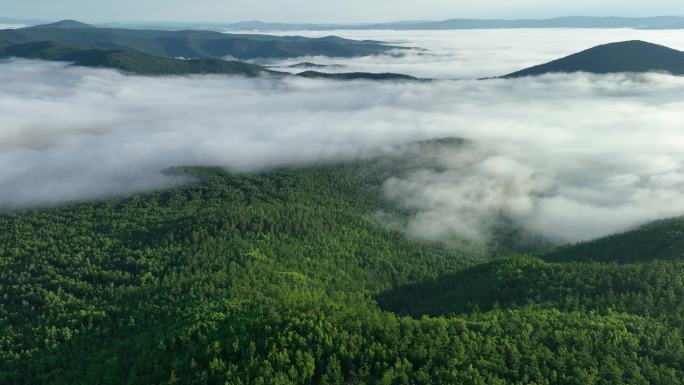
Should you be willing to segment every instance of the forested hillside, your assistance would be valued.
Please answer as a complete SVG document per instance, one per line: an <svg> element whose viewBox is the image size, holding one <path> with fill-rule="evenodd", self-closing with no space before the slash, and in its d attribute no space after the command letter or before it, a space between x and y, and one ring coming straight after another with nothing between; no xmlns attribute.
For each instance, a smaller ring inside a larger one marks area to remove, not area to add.
<svg viewBox="0 0 684 385"><path fill-rule="evenodd" d="M684 261L684 218L672 218L652 222L633 230L588 242L556 248L542 254L545 260L554 261L607 262L626 263L645 262L656 259Z"/></svg>
<svg viewBox="0 0 684 385"><path fill-rule="evenodd" d="M199 74L214 74L256 76L262 74L277 74L261 66L241 62L207 58L188 60L149 55L133 51L89 49L80 49L45 41L47 42L32 42L0 49L0 56L68 62L81 66L101 68L110 68L133 74L146 75L176 75Z"/></svg>
<svg viewBox="0 0 684 385"><path fill-rule="evenodd" d="M676 75L684 75L684 52L669 48L664 46L643 41L626 41L600 45L572 55L506 75L505 78L513 78L529 76L534 76L552 73L564 73L583 72L599 74L606 74L628 72L638 73L651 72L664 72Z"/></svg>
<svg viewBox="0 0 684 385"><path fill-rule="evenodd" d="M342 80L368 80L391 81L418 81L419 79L415 77L403 74L389 73L366 73L362 72L344 73L325 73L311 70L299 73L298 76L309 78L320 78Z"/></svg>
<svg viewBox="0 0 684 385"><path fill-rule="evenodd" d="M473 246L465 249L416 241L375 221L374 212L392 209L380 194L381 171L363 163L236 175L216 168L173 169L192 176L195 183L162 191L56 207L6 212L0 218L0 384L427 384L680 384L684 377L683 306L684 268L678 260L660 261L643 254L636 264L567 262L555 263L524 256L497 258L497 246Z"/></svg>
<svg viewBox="0 0 684 385"><path fill-rule="evenodd" d="M317 56L348 57L378 54L396 48L379 42L350 40L332 36L317 38L308 38L296 36L279 36L248 34L227 34L219 32L187 30L183 31L137 30L110 28L96 28L74 21L64 21L56 23L12 30L0 30L0 48L21 44L44 41L86 49L135 51L153 56L195 58L209 58L222 59L228 56L241 60L260 58L284 58L304 56Z"/></svg>
<svg viewBox="0 0 684 385"><path fill-rule="evenodd" d="M156 56L128 50L83 49L47 41L40 41L26 43L0 48L0 57L34 59L65 62L80 66L115 69L127 74L146 75L181 75L204 74L239 75L251 77L262 75L273 75L290 76L290 74L271 70L263 66L236 61L211 58L185 59ZM392 73L364 73L360 72L344 73L325 73L313 71L305 71L295 75L307 78L320 78L336 80L410 81L420 80L411 76Z"/></svg>

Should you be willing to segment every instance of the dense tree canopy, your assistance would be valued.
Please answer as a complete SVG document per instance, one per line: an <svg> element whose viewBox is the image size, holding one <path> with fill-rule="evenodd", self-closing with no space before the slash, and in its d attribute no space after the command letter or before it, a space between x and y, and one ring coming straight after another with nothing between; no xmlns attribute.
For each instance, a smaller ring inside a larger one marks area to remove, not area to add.
<svg viewBox="0 0 684 385"><path fill-rule="evenodd" d="M684 377L683 310L684 267L678 259L660 260L643 255L634 263L570 260L560 262L525 256L494 257L492 247L459 247L419 242L379 224L372 214L387 207L380 196L377 175L356 165L275 171L252 175L236 175L217 169L182 169L198 180L194 184L146 194L1 214L0 223L0 384L553 384L679 384Z"/></svg>

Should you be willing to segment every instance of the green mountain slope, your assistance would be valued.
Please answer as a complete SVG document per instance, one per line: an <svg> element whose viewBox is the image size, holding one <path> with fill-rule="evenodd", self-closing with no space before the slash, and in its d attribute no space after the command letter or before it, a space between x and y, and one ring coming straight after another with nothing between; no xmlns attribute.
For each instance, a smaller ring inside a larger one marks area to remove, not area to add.
<svg viewBox="0 0 684 385"><path fill-rule="evenodd" d="M400 80L405 81L416 81L420 79L408 75L393 73L372 73L362 72L340 73L326 73L315 71L303 71L305 72L298 73L297 76L309 78L319 78L341 80L381 80L396 81Z"/></svg>
<svg viewBox="0 0 684 385"><path fill-rule="evenodd" d="M517 309L527 307L570 311L595 312L599 314L606 314L617 311L655 318L663 322L672 322L678 329L684 327L684 304L680 301L684 293L684 262L656 261L637 264L571 263L553 264L536 258L519 256L496 261L415 285L409 285L391 290L377 297L382 307L404 314L410 314L418 317L422 315L454 315L465 314L475 311L490 311L496 308Z"/></svg>
<svg viewBox="0 0 684 385"><path fill-rule="evenodd" d="M92 25L84 23L74 20L63 20L54 23L48 24L44 24L27 27L30 29L87 29L96 28Z"/></svg>
<svg viewBox="0 0 684 385"><path fill-rule="evenodd" d="M0 56L71 62L79 66L110 68L120 70L128 73L146 75L173 75L196 74L221 74L255 76L262 74L277 74L277 72L268 70L260 66L234 61L229 61L217 59L205 59L185 60L149 55L133 51L86 49L80 49L64 46L51 42L33 42L0 49Z"/></svg>
<svg viewBox="0 0 684 385"><path fill-rule="evenodd" d="M591 311L602 312L615 310L665 319L673 319L680 327L684 326L684 305L680 300L684 295L684 218L674 218L650 223L631 231L573 245L562 246L540 254L536 257L514 257L496 261L415 285L409 285L391 290L378 297L383 307L400 313L414 315L466 314L476 309L486 311L496 308L518 308L527 305L571 311Z"/></svg>
<svg viewBox="0 0 684 385"><path fill-rule="evenodd" d="M133 30L109 28L89 28L80 23L72 21L65 21L60 23L12 30L0 30L0 48L32 42L49 41L64 45L87 49L116 50L134 51L157 56L193 58L219 58L232 57L242 60L261 58L284 58L321 55L325 56L344 57L361 56L381 53L394 48L374 41L355 41L332 36L320 38L308 38L293 36L274 36L264 35L230 34L208 31L177 31Z"/></svg>
<svg viewBox="0 0 684 385"><path fill-rule="evenodd" d="M234 175L218 169L197 168L173 170L193 176L195 184L139 195L0 214L0 363L0 383L15 384L511 384L679 384L684 375L684 313L681 298L684 274L680 261L656 261L627 265L592 263L554 264L530 257L513 257L491 261L490 250L421 243L389 229L372 219L378 210L392 210L381 196L382 180L406 162L391 160L385 169L383 161L273 171L251 175ZM669 225L652 231L669 232ZM454 140L436 143L460 145ZM428 143L417 148L428 152Z"/></svg>
<svg viewBox="0 0 684 385"><path fill-rule="evenodd" d="M115 50L85 49L75 48L50 42L32 42L0 49L0 57L17 57L22 58L69 62L80 66L116 69L130 74L147 75L170 75L215 74L252 76L265 75L273 75L290 76L290 74L271 70L262 66L242 62L208 58L202 59L178 59L144 54L135 51ZM419 79L406 75L390 73L326 73L307 71L294 75L301 77L331 79L335 80L414 81Z"/></svg>
<svg viewBox="0 0 684 385"><path fill-rule="evenodd" d="M540 75L550 73L561 73L584 72L603 74L625 72L666 72L676 75L684 75L684 53L667 47L641 41L625 41L627 42L612 43L599 46L544 64L509 74L503 77L510 78Z"/></svg>
<svg viewBox="0 0 684 385"><path fill-rule="evenodd" d="M656 260L684 261L684 218L674 218L650 223L631 231L606 237L592 241L558 248L542 255L543 259L556 262L574 261L581 262L607 262L628 263L645 262Z"/></svg>

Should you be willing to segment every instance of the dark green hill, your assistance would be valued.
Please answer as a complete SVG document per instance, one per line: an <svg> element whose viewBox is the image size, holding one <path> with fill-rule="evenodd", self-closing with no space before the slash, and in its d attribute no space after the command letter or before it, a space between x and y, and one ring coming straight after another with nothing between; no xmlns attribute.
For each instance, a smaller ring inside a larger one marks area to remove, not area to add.
<svg viewBox="0 0 684 385"><path fill-rule="evenodd" d="M424 315L461 315L476 311L490 311L496 308L515 309L526 307L602 313L613 311L625 312L671 321L684 329L684 303L680 300L684 294L684 262L660 261L636 264L571 263L563 264L550 263L531 257L517 256L496 261L418 284L413 284L393 289L378 296L378 301L383 308L417 317Z"/></svg>
<svg viewBox="0 0 684 385"><path fill-rule="evenodd" d="M574 245L566 246L555 249L541 256L545 260L557 262L569 261L588 262L609 262L626 263L645 262L655 260L665 260L684 261L684 218L675 218L653 222L640 227L634 230Z"/></svg>
<svg viewBox="0 0 684 385"><path fill-rule="evenodd" d="M84 29L95 28L94 26L74 20L64 20L49 24L45 24L28 27L30 29Z"/></svg>
<svg viewBox="0 0 684 385"><path fill-rule="evenodd" d="M599 46L551 62L515 72L504 77L509 78L540 75L551 73L561 73L584 72L600 74L627 72L641 73L646 72L665 72L677 75L684 75L684 53L664 46L641 41L625 41L627 42L612 43Z"/></svg>
<svg viewBox="0 0 684 385"><path fill-rule="evenodd" d="M312 62L300 62L302 63L298 63L291 65L289 65L288 68L302 68L306 69L317 68L337 68L342 67L341 65L331 64L327 65L314 63Z"/></svg>
<svg viewBox="0 0 684 385"><path fill-rule="evenodd" d="M50 42L33 42L7 47L0 50L0 57L18 57L23 58L70 62L76 65L89 67L117 69L126 73L145 75L177 75L200 74L220 74L254 76L271 74L276 75L289 76L291 74L270 70L262 66L235 61L208 58L202 59L180 59L149 55L135 51L90 49L75 48ZM387 73L342 73L330 74L311 71L307 71L296 75L302 77L340 80L415 81L419 79L406 75Z"/></svg>
<svg viewBox="0 0 684 385"><path fill-rule="evenodd" d="M339 80L380 80L395 81L399 80L406 81L416 81L420 79L408 75L393 73L368 73L362 72L340 73L326 73L315 71L306 71L297 74L297 76L309 78L319 78Z"/></svg>
<svg viewBox="0 0 684 385"><path fill-rule="evenodd" d="M377 42L348 40L332 36L320 38L308 38L293 36L274 36L264 35L230 34L208 31L179 31L135 30L108 28L96 28L74 21L64 21L59 23L12 30L0 30L0 48L29 42L48 41L84 49L118 50L135 51L156 56L194 58L219 58L232 57L242 60L261 58L284 58L321 55L325 56L344 57L371 55L381 53L394 48Z"/></svg>
<svg viewBox="0 0 684 385"><path fill-rule="evenodd" d="M566 384L570 385L641 384L679 385L684 373L682 266L669 261L641 265L551 264L521 256L472 268L474 263L486 261L482 256L410 239L375 222L370 214L383 207L380 180L373 179L362 164L273 171L256 175L232 175L218 169L182 169L197 179L196 184L140 195L1 214L0 223L0 384L134 384L304 384L321 385L344 384ZM396 310L411 309L420 298L432 306L455 306L433 312L460 316L411 318L399 316L376 306L375 296L409 287L426 288L400 292Z"/></svg>
<svg viewBox="0 0 684 385"><path fill-rule="evenodd" d="M229 61L217 59L203 59L185 60L149 55L133 51L86 49L81 49L64 46L51 42L33 42L9 47L0 50L0 56L4 56L70 62L80 66L110 68L133 74L150 75L218 74L254 76L276 72L268 70L260 66L234 61Z"/></svg>
<svg viewBox="0 0 684 385"><path fill-rule="evenodd" d="M35 59L70 62L79 66L116 69L130 74L147 75L171 75L214 74L256 76L269 74L274 75L291 76L287 73L274 71L258 65L218 59L178 59L149 55L134 51L90 49L75 48L46 41L40 41L7 47L0 50L0 57L17 57L29 59ZM406 75L387 73L380 74L359 72L330 74L320 72L308 71L295 75L302 77L341 80L356 80L395 81L399 80L410 81L419 79Z"/></svg>

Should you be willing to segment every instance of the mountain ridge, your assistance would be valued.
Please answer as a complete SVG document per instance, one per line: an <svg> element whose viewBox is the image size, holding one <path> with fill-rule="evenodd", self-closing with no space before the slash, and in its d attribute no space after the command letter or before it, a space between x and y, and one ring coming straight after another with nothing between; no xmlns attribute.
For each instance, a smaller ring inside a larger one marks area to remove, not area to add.
<svg viewBox="0 0 684 385"><path fill-rule="evenodd" d="M43 24L26 27L28 29L87 29L96 28L95 26L75 20L69 19L65 19L67 20L63 20L56 22L47 24Z"/></svg>
<svg viewBox="0 0 684 385"><path fill-rule="evenodd" d="M0 57L13 57L53 61L70 62L74 65L86 67L115 69L128 74L152 76L177 75L202 75L206 74L229 75L239 75L254 77L262 75L291 76L337 80L343 81L347 80L398 81L416 81L421 80L411 76L393 73L373 73L359 72L337 73L326 73L314 71L305 71L297 74L275 71L259 65L236 61L209 58L193 59L184 59L172 58L150 55L135 51L117 50L83 49L46 41L21 44L0 49Z"/></svg>
<svg viewBox="0 0 684 385"><path fill-rule="evenodd" d="M203 29L220 29L242 31L275 30L287 31L308 30L316 31L325 30L370 30L374 29L389 30L431 30L488 29L541 28L632 28L636 29L663 28L680 23L684 23L684 16L666 15L650 17L612 17L590 16L565 16L543 19L477 19L455 18L443 20L409 20L390 22L353 23L294 23L272 22L258 20L244 21L232 23L201 23L108 23L101 26L113 26L126 28L151 27L156 27L176 29L180 28Z"/></svg>
<svg viewBox="0 0 684 385"><path fill-rule="evenodd" d="M99 28L73 20L66 20L56 23L9 30L0 30L0 48L38 41L49 41L81 48L110 50L115 49L138 51L149 55L172 57L222 59L228 57L243 60L273 58L288 58L304 56L356 57L381 53L400 48L373 41L360 41L331 36L319 38L309 38L298 36L279 36L252 34L229 34L212 31L188 30L175 31L119 29L115 28Z"/></svg>
<svg viewBox="0 0 684 385"><path fill-rule="evenodd" d="M675 75L684 75L684 52L660 45L638 40L603 44L565 57L508 74L502 78L512 78L541 75L551 73L564 73L583 72L601 74L632 72L638 73L651 72L665 72Z"/></svg>
<svg viewBox="0 0 684 385"><path fill-rule="evenodd" d="M200 59L186 60L149 55L135 51L115 50L81 49L58 44L53 42L46 41L44 42L34 42L8 47L0 51L0 56L70 62L78 66L115 69L128 73L142 75L175 75L198 74L214 74L256 76L263 74L281 74L278 72L269 70L261 66L241 62L207 58Z"/></svg>

